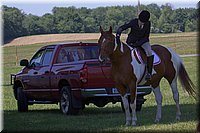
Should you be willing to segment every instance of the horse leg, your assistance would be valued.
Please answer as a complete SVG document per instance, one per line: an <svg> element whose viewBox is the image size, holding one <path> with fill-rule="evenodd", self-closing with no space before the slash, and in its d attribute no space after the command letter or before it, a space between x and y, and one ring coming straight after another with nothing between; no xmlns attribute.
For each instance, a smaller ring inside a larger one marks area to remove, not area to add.
<svg viewBox="0 0 200 133"><path fill-rule="evenodd" d="M153 89L153 90L155 97L157 105L157 110L156 114L155 123L156 123L160 122L161 118L162 108L162 95L160 90L160 86L157 86L157 87Z"/></svg>
<svg viewBox="0 0 200 133"><path fill-rule="evenodd" d="M176 104L176 120L178 120L179 122L181 115L179 101L179 93L177 87L177 78L174 78L174 79L170 85L173 93L173 98Z"/></svg>
<svg viewBox="0 0 200 133"><path fill-rule="evenodd" d="M130 103L130 105L132 112L132 126L136 126L137 117L136 114L136 96L134 102L135 103Z"/></svg>
<svg viewBox="0 0 200 133"><path fill-rule="evenodd" d="M121 96L122 98L123 103L125 111L126 119L126 124L124 125L129 126L131 123L131 116L129 108L128 95L126 94L123 96Z"/></svg>
<svg viewBox="0 0 200 133"><path fill-rule="evenodd" d="M128 96L126 92L126 88L122 85L118 84L117 83L116 88L118 88L118 90L121 95L122 100L125 111L126 120L126 124L124 125L129 126L131 123L131 116L129 108Z"/></svg>
<svg viewBox="0 0 200 133"><path fill-rule="evenodd" d="M137 117L136 114L136 96L137 98L136 91L137 93L136 85L137 87L136 83L132 82L130 85L129 83L130 95L131 93L130 98L130 105L132 112L132 126L136 126Z"/></svg>

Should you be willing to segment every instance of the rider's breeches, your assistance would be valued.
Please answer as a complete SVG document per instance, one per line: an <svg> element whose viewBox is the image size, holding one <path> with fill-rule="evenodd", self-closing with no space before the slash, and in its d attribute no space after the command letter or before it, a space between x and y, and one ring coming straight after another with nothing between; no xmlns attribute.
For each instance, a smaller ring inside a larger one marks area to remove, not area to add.
<svg viewBox="0 0 200 133"><path fill-rule="evenodd" d="M151 47L149 42L145 42L144 45L143 43L141 47L145 50L145 52L148 57L152 55Z"/></svg>

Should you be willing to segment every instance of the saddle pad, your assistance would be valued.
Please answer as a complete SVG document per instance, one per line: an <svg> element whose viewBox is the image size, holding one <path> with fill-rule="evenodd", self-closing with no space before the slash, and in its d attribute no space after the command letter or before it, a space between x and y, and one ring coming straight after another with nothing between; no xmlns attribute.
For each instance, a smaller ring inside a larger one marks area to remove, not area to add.
<svg viewBox="0 0 200 133"><path fill-rule="evenodd" d="M152 55L153 53L154 57L153 65L157 65L160 64L161 61L159 56L152 50ZM134 49L134 50L139 61L143 64L145 64L145 63L142 58L140 52L137 51L139 50Z"/></svg>

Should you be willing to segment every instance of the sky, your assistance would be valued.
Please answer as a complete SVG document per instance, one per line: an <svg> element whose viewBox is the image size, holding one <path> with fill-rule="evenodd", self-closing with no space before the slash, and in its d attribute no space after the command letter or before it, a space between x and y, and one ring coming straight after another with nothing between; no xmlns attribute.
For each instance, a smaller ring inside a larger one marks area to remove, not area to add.
<svg viewBox="0 0 200 133"><path fill-rule="evenodd" d="M82 7L93 8L99 7L102 6L102 7L109 6L120 6L127 5L136 6L138 2L138 0L1 0L1 4L6 5L10 7L15 7L21 10L27 14L31 13L31 14L39 16L45 15L43 14L47 13L51 13L53 7L65 7L74 6L78 8ZM197 8L197 6L198 0L140 0L140 3L145 5L153 3L155 3L160 6L165 4L167 3L171 3L173 8L175 9L180 8L188 8L192 7L193 8Z"/></svg>

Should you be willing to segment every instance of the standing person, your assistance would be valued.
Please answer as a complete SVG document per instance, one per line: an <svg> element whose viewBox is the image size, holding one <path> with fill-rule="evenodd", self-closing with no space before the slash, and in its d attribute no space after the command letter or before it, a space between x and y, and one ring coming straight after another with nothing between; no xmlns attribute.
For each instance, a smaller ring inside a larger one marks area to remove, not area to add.
<svg viewBox="0 0 200 133"><path fill-rule="evenodd" d="M116 34L116 38L118 45L120 41L120 36L123 31L129 28L131 28L131 30L126 41L126 43L132 47L141 47L144 49L147 56L147 70L148 72L145 78L146 80L150 80L152 75L151 76L152 72L153 62L154 57L152 54L151 47L149 41L150 30L151 26L151 22L149 21L150 17L150 13L146 10L142 10L144 11L141 11L138 17L139 18L132 19L130 22L119 27Z"/></svg>

